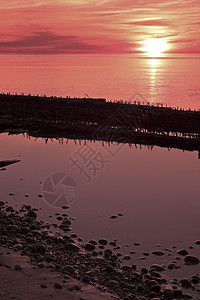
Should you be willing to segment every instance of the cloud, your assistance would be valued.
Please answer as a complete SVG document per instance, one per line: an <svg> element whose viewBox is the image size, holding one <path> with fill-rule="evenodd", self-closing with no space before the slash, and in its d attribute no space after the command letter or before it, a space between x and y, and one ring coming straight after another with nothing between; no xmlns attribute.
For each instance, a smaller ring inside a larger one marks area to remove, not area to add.
<svg viewBox="0 0 200 300"><path fill-rule="evenodd" d="M144 26L169 26L169 22L168 20L156 19L151 19L149 20L144 20L129 22L125 24L127 24L131 25Z"/></svg>
<svg viewBox="0 0 200 300"><path fill-rule="evenodd" d="M88 53L104 53L138 52L138 47L140 42L150 38L161 37L165 38L171 45L170 51L198 51L197 43L198 43L200 32L199 22L200 18L200 4L199 0L134 0L101 0L97 1L93 0L76 0L76 2L69 0L36 0L32 1L24 0L1 0L0 23L0 53L11 53ZM190 38L193 42L189 42Z"/></svg>
<svg viewBox="0 0 200 300"><path fill-rule="evenodd" d="M81 39L75 36L66 36L44 31L45 32L37 32L30 36L25 37L21 39L17 39L12 41L0 42L0 52L17 53L59 53L80 52L78 53L85 52L100 52L104 50L102 47L81 41Z"/></svg>

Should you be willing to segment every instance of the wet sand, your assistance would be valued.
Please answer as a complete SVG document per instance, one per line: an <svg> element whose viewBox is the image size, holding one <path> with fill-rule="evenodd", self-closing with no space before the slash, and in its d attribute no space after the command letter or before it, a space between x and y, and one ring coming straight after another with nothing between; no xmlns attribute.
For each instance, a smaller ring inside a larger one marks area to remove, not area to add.
<svg viewBox="0 0 200 300"><path fill-rule="evenodd" d="M63 279L57 271L52 272L46 268L42 270L31 265L30 265L28 256L21 256L19 253L7 248L0 247L0 263L1 267L0 280L0 297L6 300L10 299L23 300L28 299L32 300L37 299L73 300L78 300L83 299L87 300L94 299L94 300L103 299L107 300L114 299L107 293L103 293L91 285L86 284L70 277L63 284ZM55 288L55 282L61 285L63 289ZM16 264L22 267L21 271L15 269Z"/></svg>

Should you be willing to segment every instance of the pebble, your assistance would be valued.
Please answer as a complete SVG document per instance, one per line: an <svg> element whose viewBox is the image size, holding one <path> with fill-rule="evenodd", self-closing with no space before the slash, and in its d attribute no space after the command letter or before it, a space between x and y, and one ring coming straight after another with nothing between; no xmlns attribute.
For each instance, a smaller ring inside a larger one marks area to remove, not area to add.
<svg viewBox="0 0 200 300"><path fill-rule="evenodd" d="M134 242L133 245L138 246L140 246L142 244L138 242Z"/></svg>
<svg viewBox="0 0 200 300"><path fill-rule="evenodd" d="M150 254L147 252L143 252L141 253L145 256L149 256Z"/></svg>
<svg viewBox="0 0 200 300"><path fill-rule="evenodd" d="M161 286L159 285L154 285L151 287L151 291L158 293L160 292L161 288Z"/></svg>
<svg viewBox="0 0 200 300"><path fill-rule="evenodd" d="M110 216L111 219L116 219L118 217L115 215Z"/></svg>
<svg viewBox="0 0 200 300"><path fill-rule="evenodd" d="M125 255L123 258L123 260L130 260L132 258L128 255Z"/></svg>
<svg viewBox="0 0 200 300"><path fill-rule="evenodd" d="M28 211L27 215L28 217L36 219L37 217L37 212L36 214L33 210L29 210L31 211Z"/></svg>
<svg viewBox="0 0 200 300"><path fill-rule="evenodd" d="M175 290L174 291L174 297L177 299L182 299L182 291L178 289L177 289Z"/></svg>
<svg viewBox="0 0 200 300"><path fill-rule="evenodd" d="M62 209L68 209L70 207L66 206L62 206Z"/></svg>
<svg viewBox="0 0 200 300"><path fill-rule="evenodd" d="M178 254L182 256L184 256L188 255L188 251L184 249L180 249L182 250L178 250L177 253Z"/></svg>
<svg viewBox="0 0 200 300"><path fill-rule="evenodd" d="M174 291L171 289L165 289L163 292L164 296L168 299L174 299Z"/></svg>
<svg viewBox="0 0 200 300"><path fill-rule="evenodd" d="M200 282L200 278L197 276L192 276L192 283L197 284L199 284Z"/></svg>
<svg viewBox="0 0 200 300"><path fill-rule="evenodd" d="M75 270L73 266L69 265L66 266L65 265L62 269L61 267L61 272L70 274L74 273Z"/></svg>
<svg viewBox="0 0 200 300"><path fill-rule="evenodd" d="M157 271L163 271L166 269L162 266L157 264L154 264L149 267L152 268L153 268Z"/></svg>
<svg viewBox="0 0 200 300"><path fill-rule="evenodd" d="M180 282L182 286L186 288L190 288L191 286L191 282L187 279L185 278L180 281Z"/></svg>
<svg viewBox="0 0 200 300"><path fill-rule="evenodd" d="M55 283L54 286L54 288L58 289L62 289L62 285L58 283Z"/></svg>
<svg viewBox="0 0 200 300"><path fill-rule="evenodd" d="M15 270L20 271L22 270L22 267L20 265L16 264L14 268Z"/></svg>
<svg viewBox="0 0 200 300"><path fill-rule="evenodd" d="M184 260L186 264L187 263L194 265L199 264L200 261L199 260L197 257L188 255L189 256L186 256Z"/></svg>
<svg viewBox="0 0 200 300"><path fill-rule="evenodd" d="M90 240L88 243L95 245L97 245L97 242L94 240Z"/></svg>
<svg viewBox="0 0 200 300"><path fill-rule="evenodd" d="M38 243L34 245L36 246L38 252L41 254L44 254L46 252L46 248L42 243Z"/></svg>
<svg viewBox="0 0 200 300"><path fill-rule="evenodd" d="M84 246L85 250L90 251L94 251L95 249L95 245L88 243Z"/></svg>
<svg viewBox="0 0 200 300"><path fill-rule="evenodd" d="M44 268L44 263L40 262L42 263L38 263L38 267L40 268Z"/></svg>
<svg viewBox="0 0 200 300"><path fill-rule="evenodd" d="M13 247L14 250L22 250L23 248L24 247L20 244L15 244Z"/></svg>
<svg viewBox="0 0 200 300"><path fill-rule="evenodd" d="M81 249L74 243L69 243L65 245L65 248L68 250L77 252Z"/></svg>
<svg viewBox="0 0 200 300"><path fill-rule="evenodd" d="M154 251L151 253L157 256L163 256L165 254L161 251Z"/></svg>
<svg viewBox="0 0 200 300"><path fill-rule="evenodd" d="M84 275L86 276L83 276L82 281L85 283L89 283L90 281L90 277L88 275Z"/></svg>
<svg viewBox="0 0 200 300"><path fill-rule="evenodd" d="M106 239L102 239L98 240L98 243L105 246L105 245L109 244L108 243Z"/></svg>
<svg viewBox="0 0 200 300"><path fill-rule="evenodd" d="M107 287L114 288L117 286L118 286L118 282L114 280L110 280L110 282L109 280L107 284L109 286Z"/></svg>
<svg viewBox="0 0 200 300"><path fill-rule="evenodd" d="M143 274L147 274L148 273L148 269L143 267L142 269L141 267L141 273Z"/></svg>

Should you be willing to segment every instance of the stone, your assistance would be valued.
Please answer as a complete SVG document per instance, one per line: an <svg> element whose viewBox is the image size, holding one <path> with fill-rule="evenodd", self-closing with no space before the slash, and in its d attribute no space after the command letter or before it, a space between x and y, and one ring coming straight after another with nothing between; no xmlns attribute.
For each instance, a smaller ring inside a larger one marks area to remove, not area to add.
<svg viewBox="0 0 200 300"><path fill-rule="evenodd" d="M194 265L200 264L198 263L200 262L198 258L194 256L187 255L184 260L186 264L187 263Z"/></svg>
<svg viewBox="0 0 200 300"><path fill-rule="evenodd" d="M151 287L151 291L156 292L154 293L159 293L161 289L161 286L159 285L154 285Z"/></svg>
<svg viewBox="0 0 200 300"><path fill-rule="evenodd" d="M174 297L177 299L182 299L182 291L178 289L177 289L175 290L174 291Z"/></svg>
<svg viewBox="0 0 200 300"><path fill-rule="evenodd" d="M186 288L190 288L191 286L191 282L187 279L185 278L180 281L180 282L182 286Z"/></svg>
<svg viewBox="0 0 200 300"><path fill-rule="evenodd" d="M171 289L165 289L163 292L164 296L168 299L173 299L174 297L174 291Z"/></svg>
<svg viewBox="0 0 200 300"><path fill-rule="evenodd" d="M35 245L37 249L37 253L38 252L41 254L45 254L46 250L46 247L41 243L39 243Z"/></svg>
<svg viewBox="0 0 200 300"><path fill-rule="evenodd" d="M20 244L15 244L13 247L14 251L15 249L18 250L22 250L23 248L24 247Z"/></svg>
<svg viewBox="0 0 200 300"><path fill-rule="evenodd" d="M184 256L188 255L188 251L184 249L180 249L182 250L177 250L177 254L182 255L180 256Z"/></svg>
<svg viewBox="0 0 200 300"><path fill-rule="evenodd" d="M199 284L200 282L200 278L197 276L192 276L192 283L197 284Z"/></svg>
<svg viewBox="0 0 200 300"><path fill-rule="evenodd" d="M162 266L157 264L153 264L153 266L152 264L150 268L153 268L157 271L163 271L166 269Z"/></svg>
<svg viewBox="0 0 200 300"><path fill-rule="evenodd" d="M151 287L158 284L159 283L155 280L149 280L147 283L148 286Z"/></svg>
<svg viewBox="0 0 200 300"><path fill-rule="evenodd" d="M88 243L87 243L84 248L86 249L84 250L90 251L94 251L95 249L95 245Z"/></svg>
<svg viewBox="0 0 200 300"><path fill-rule="evenodd" d="M165 254L161 251L154 251L151 253L157 256L163 256Z"/></svg>
<svg viewBox="0 0 200 300"><path fill-rule="evenodd" d="M86 276L83 276L82 281L85 283L89 283L90 281L90 277L88 275L84 275Z"/></svg>
<svg viewBox="0 0 200 300"><path fill-rule="evenodd" d="M65 245L65 247L66 249L72 251L77 252L81 249L74 243L69 243Z"/></svg>
<svg viewBox="0 0 200 300"><path fill-rule="evenodd" d="M128 255L125 255L123 258L123 260L130 260L132 258Z"/></svg>
<svg viewBox="0 0 200 300"><path fill-rule="evenodd" d="M148 269L143 267L142 269L141 267L141 273L143 274L147 274L148 273Z"/></svg>
<svg viewBox="0 0 200 300"><path fill-rule="evenodd" d="M101 245L105 245L104 246L108 244L106 243L108 243L106 239L101 239L97 241L99 242L98 243Z"/></svg>
<svg viewBox="0 0 200 300"><path fill-rule="evenodd" d="M87 243L89 243L93 245L97 245L97 242L95 240L91 240Z"/></svg>
<svg viewBox="0 0 200 300"><path fill-rule="evenodd" d="M20 265L16 264L14 268L15 270L20 271L22 270L22 267Z"/></svg>
<svg viewBox="0 0 200 300"><path fill-rule="evenodd" d="M111 219L116 219L118 217L115 215L110 216Z"/></svg>
<svg viewBox="0 0 200 300"><path fill-rule="evenodd" d="M75 270L73 266L69 265L68 265L66 266L65 266L61 268L61 272L70 274L74 273Z"/></svg>
<svg viewBox="0 0 200 300"><path fill-rule="evenodd" d="M62 289L62 285L58 283L55 283L54 286L54 288L58 289Z"/></svg>
<svg viewBox="0 0 200 300"><path fill-rule="evenodd" d="M37 214L32 210L30 210L27 214L28 217L36 219L37 218Z"/></svg>
<svg viewBox="0 0 200 300"><path fill-rule="evenodd" d="M110 282L109 280L107 284L109 288L116 288L114 287L118 286L118 282L114 280L110 280Z"/></svg>

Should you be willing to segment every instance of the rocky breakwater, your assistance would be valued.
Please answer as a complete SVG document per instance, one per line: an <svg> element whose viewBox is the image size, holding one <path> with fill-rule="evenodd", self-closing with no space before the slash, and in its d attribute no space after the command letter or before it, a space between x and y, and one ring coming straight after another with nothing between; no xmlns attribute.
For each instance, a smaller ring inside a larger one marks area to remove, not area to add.
<svg viewBox="0 0 200 300"><path fill-rule="evenodd" d="M199 285L200 280L199 276L195 276L191 279L184 278L176 283L176 287L168 287L168 279L163 275L164 267L157 264L153 264L148 268L137 268L136 265L123 265L118 256L113 250L109 249L107 239L91 240L87 243L83 243L82 239L77 237L50 231L51 224L37 220L37 212L28 205L24 205L22 209L18 211L0 201L0 242L1 246L12 249L21 255L29 257L30 264L36 268L43 269L48 269L54 272L59 272L62 279L63 284L55 283L54 289L65 289L65 283L70 277L75 279L80 283L70 289L73 291L74 289L81 290L81 284L96 286L100 291L110 293L116 299L152 299L156 300L161 299L191 299L190 291L200 292ZM184 260L188 264L199 264L199 258L186 255ZM21 265L16 265L14 270L22 271ZM97 251L97 245L102 245L102 251ZM179 254L188 254L182 252Z"/></svg>

